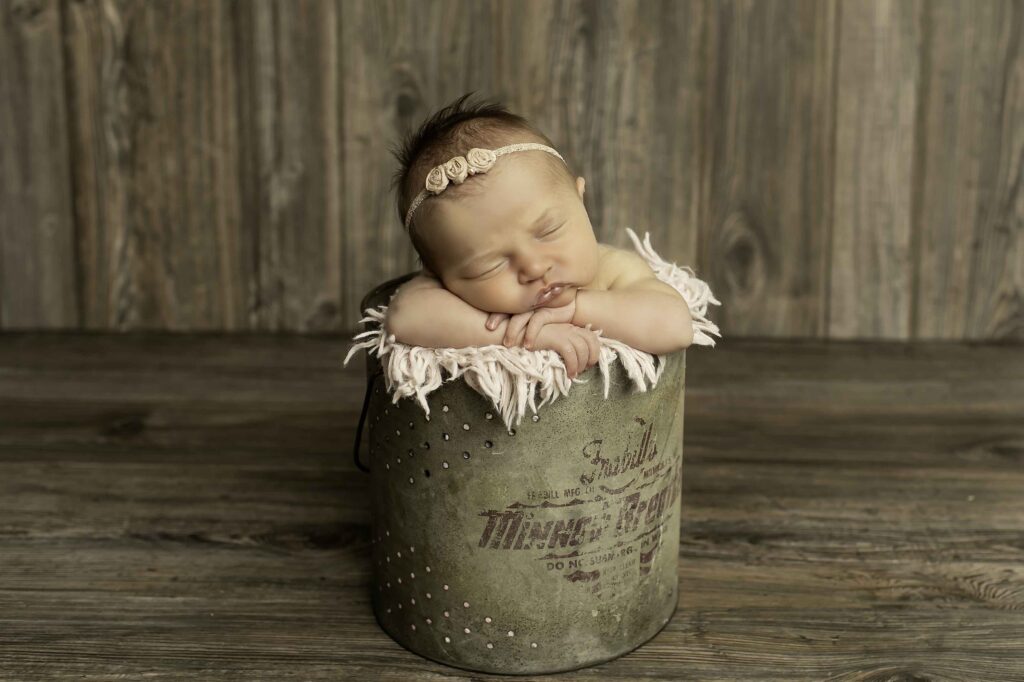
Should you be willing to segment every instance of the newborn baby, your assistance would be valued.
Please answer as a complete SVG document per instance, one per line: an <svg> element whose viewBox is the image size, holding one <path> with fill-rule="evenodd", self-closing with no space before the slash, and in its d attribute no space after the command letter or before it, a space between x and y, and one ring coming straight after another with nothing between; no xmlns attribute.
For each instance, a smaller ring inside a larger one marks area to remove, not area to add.
<svg viewBox="0 0 1024 682"><path fill-rule="evenodd" d="M594 330L651 354L668 354L688 347L694 338L688 304L676 290L660 280L638 254L598 242L584 204L585 178L575 176L544 135L499 105L485 104L469 109L462 108L466 95L428 120L407 143L399 158L403 165L396 177L399 215L409 226L410 236L422 262L422 270L399 288L389 303L384 329L399 342L414 346L458 348L496 344L554 350L561 356L571 378L597 363L600 343ZM496 159L490 150L521 143L536 143L549 148L500 152ZM486 170L458 173L469 154L471 169L482 167L472 161L490 158ZM451 181L438 175L437 167L456 169ZM439 192L428 191L417 206L415 200L422 190L445 185ZM462 158L445 167L454 156Z"/></svg>

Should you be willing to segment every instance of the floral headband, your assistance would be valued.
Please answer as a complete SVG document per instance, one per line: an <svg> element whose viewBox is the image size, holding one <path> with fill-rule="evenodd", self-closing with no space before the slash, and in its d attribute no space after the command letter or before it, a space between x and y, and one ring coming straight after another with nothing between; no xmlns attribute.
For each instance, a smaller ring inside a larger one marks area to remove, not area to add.
<svg viewBox="0 0 1024 682"><path fill-rule="evenodd" d="M412 203L405 217L406 230L411 222L413 213L423 201L431 195L439 195L449 184L449 180L455 184L461 184L468 176L480 173L486 173L494 164L498 156L518 151L533 150L541 150L556 156L564 162L564 158L555 150L549 146L537 143L517 143L494 149L471 148L465 156L456 156L444 163L434 167L428 174L425 181L425 189L420 192Z"/></svg>

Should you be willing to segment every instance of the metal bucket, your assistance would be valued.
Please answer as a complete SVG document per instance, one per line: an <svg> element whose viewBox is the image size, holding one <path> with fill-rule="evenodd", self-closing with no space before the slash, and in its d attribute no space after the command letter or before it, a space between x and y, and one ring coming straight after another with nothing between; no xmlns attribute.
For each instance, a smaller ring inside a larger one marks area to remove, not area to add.
<svg viewBox="0 0 1024 682"><path fill-rule="evenodd" d="M590 383L574 385L569 394L524 417L520 426L508 432L489 401L460 380L446 382L429 396L430 417L410 398L392 406L377 357L367 354L368 390L363 412L368 428L369 469L371 476L373 561L372 608L382 629L411 652L453 667L488 673L529 674L569 671L615 659L653 638L672 618L678 602L678 554L684 406L685 350L663 357L668 363L656 387L638 394L617 360L611 367L609 398L604 400L600 372L595 366L581 376ZM382 284L364 298L361 310L383 304L410 274Z"/></svg>

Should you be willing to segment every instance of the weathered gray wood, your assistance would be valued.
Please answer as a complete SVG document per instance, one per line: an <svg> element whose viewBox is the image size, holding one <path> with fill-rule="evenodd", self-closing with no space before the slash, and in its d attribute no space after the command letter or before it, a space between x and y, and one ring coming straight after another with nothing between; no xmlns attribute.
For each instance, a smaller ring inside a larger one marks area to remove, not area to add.
<svg viewBox="0 0 1024 682"><path fill-rule="evenodd" d="M83 295L83 327L95 329L234 329L254 327L247 312L248 299L253 296L253 226L242 219L253 194L243 192L242 183L251 170L241 155L249 142L239 137L238 117L250 104L239 100L238 56L229 3L142 3L126 0L67 2L64 32L71 82L70 94L73 117L72 169L77 198L76 227L79 240Z"/></svg>
<svg viewBox="0 0 1024 682"><path fill-rule="evenodd" d="M724 305L715 311L721 328L735 335L826 337L825 316L831 259L828 246L833 177L831 142L834 134L833 89L837 47L835 43L836 3L812 1L797 3L783 1L712 3L714 9L704 37L708 44L704 59L706 97L702 119L701 177L706 186L700 211L700 254L696 261L708 274L713 290Z"/></svg>
<svg viewBox="0 0 1024 682"><path fill-rule="evenodd" d="M358 327L360 299L371 287L414 269L416 257L395 215L389 184L395 163L388 150L431 111L470 90L501 100L545 130L587 182L587 206L599 240L628 247L623 227L651 233L653 245L665 258L693 268L725 305L711 311L726 336L923 339L1023 339L1024 193L1020 192L1024 121L1020 0L907 2L591 0L496 2L385 0L273 0L153 3L136 0L11 0L0 8L3 97L0 146L0 328L347 331Z"/></svg>
<svg viewBox="0 0 1024 682"><path fill-rule="evenodd" d="M912 338L1024 339L1024 317L1019 306L1024 285L1024 29L1024 5L1020 2L961 3L954 0L924 3L921 16L923 44L915 174L916 286L911 334Z"/></svg>
<svg viewBox="0 0 1024 682"><path fill-rule="evenodd" d="M78 328L79 324L79 298L82 294L76 273L75 226L72 214L74 195L69 167L68 113L65 92L65 67L61 45L60 0L11 1L0 3L0 329Z"/></svg>
<svg viewBox="0 0 1024 682"><path fill-rule="evenodd" d="M379 629L370 610L371 564L367 477L353 467L350 449L365 387L362 356L341 367L349 340L334 338L133 334L112 335L6 334L0 345L0 679L333 679L501 679L446 668L408 653ZM1024 357L1014 345L728 341L713 349L688 349L679 609L665 630L639 650L604 665L564 675L566 679L866 680L871 679L1006 680L1019 678L1024 638Z"/></svg>
<svg viewBox="0 0 1024 682"><path fill-rule="evenodd" d="M914 286L913 219L911 205L915 123L921 73L921 57L918 51L920 0L881 0L867 3L840 3L838 21L840 50L836 76L836 121L834 205L831 241L831 278L828 334L829 338L909 338Z"/></svg>

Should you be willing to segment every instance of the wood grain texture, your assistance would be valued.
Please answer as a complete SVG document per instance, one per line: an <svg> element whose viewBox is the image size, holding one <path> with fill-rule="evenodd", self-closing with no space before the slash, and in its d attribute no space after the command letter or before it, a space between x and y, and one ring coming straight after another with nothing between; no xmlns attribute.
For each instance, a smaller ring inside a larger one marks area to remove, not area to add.
<svg viewBox="0 0 1024 682"><path fill-rule="evenodd" d="M74 193L69 168L68 117L59 0L11 0L0 4L0 329L73 328L79 327L79 291L76 270L78 263L72 207Z"/></svg>
<svg viewBox="0 0 1024 682"><path fill-rule="evenodd" d="M839 2L835 0L435 0L286 0L145 2L141 0L11 0L0 7L3 87L0 154L0 329L174 330L353 332L358 327L360 299L374 286L418 267L395 211L389 184L396 162L388 151L429 114L470 90L503 102L545 131L587 183L585 201L599 240L628 248L624 227L647 233L664 258L693 268L724 304L711 313L727 337L1024 340L1024 57L1021 0Z"/></svg>
<svg viewBox="0 0 1024 682"><path fill-rule="evenodd" d="M368 478L353 465L351 449L365 383L360 357L341 368L347 339L242 335L88 334L7 334L0 339L0 679L409 680L502 679L444 667L411 654L384 634L372 616ZM681 528L679 609L664 631L635 651L606 664L562 675L569 680L1020 680L1024 641L1024 360L1016 345L806 342L725 341L713 350L689 349Z"/></svg>
<svg viewBox="0 0 1024 682"><path fill-rule="evenodd" d="M247 325L246 292L252 288L253 232L243 229L241 182L244 172L239 160L237 77L232 67L233 37L228 4L191 2L145 3L115 0L67 3L65 29L71 82L72 136L72 167L76 189L76 222L81 260L84 329L233 329Z"/></svg>
<svg viewBox="0 0 1024 682"><path fill-rule="evenodd" d="M837 57L834 34L836 2L737 2L716 4L706 35L709 45L705 57L707 103L703 123L703 179L707 184L698 225L702 247L699 262L709 269L711 287L723 304L715 323L737 335L824 337L829 263L828 242L831 206L834 68Z"/></svg>
<svg viewBox="0 0 1024 682"><path fill-rule="evenodd" d="M835 205L831 252L832 274L829 319L829 338L908 338L914 285L911 243L914 227L911 208L915 113L918 106L920 6L919 1L882 0L868 3L840 3L839 36L841 47L836 78L843 86L837 90L836 110Z"/></svg>
<svg viewBox="0 0 1024 682"><path fill-rule="evenodd" d="M1024 71L1024 3L962 3L944 0L925 3L922 9L922 72L917 134L918 160L915 227L920 231L915 259L915 302L911 333L913 338L1021 338L1024 319L1021 306L1024 278Z"/></svg>

